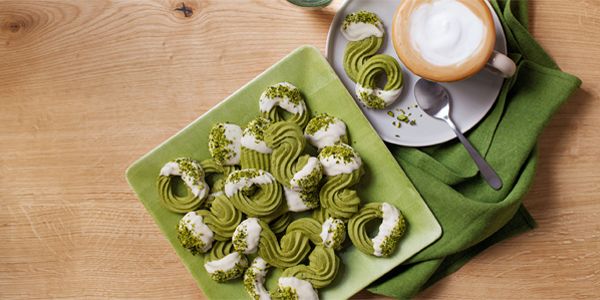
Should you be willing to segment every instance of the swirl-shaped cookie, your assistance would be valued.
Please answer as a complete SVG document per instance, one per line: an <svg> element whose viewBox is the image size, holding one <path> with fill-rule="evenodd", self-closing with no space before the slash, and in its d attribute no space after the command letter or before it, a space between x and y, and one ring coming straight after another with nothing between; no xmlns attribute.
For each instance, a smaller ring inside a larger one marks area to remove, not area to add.
<svg viewBox="0 0 600 300"><path fill-rule="evenodd" d="M208 148L212 157L218 164L225 165L236 165L240 163L242 130L237 124L217 123L211 128L208 140Z"/></svg>
<svg viewBox="0 0 600 300"><path fill-rule="evenodd" d="M261 169L266 171L270 171L270 154L272 153L272 149L268 147L264 140L266 130L272 122L264 117L257 117L257 118L249 122L243 132L241 140L241 157L240 164L243 169L249 168L256 169Z"/></svg>
<svg viewBox="0 0 600 300"><path fill-rule="evenodd" d="M264 170L250 169L243 169L241 170L232 172L228 177L225 183L224 191L231 202L237 209L251 217L263 217L271 215L277 211L283 203L283 195L281 187L272 175Z"/></svg>
<svg viewBox="0 0 600 300"><path fill-rule="evenodd" d="M340 119L325 113L322 113L311 119L305 129L304 134L307 141L319 150L327 146L331 146L340 143L348 143L346 124Z"/></svg>
<svg viewBox="0 0 600 300"><path fill-rule="evenodd" d="M314 288L322 288L328 286L336 277L340 264L340 259L335 254L333 249L318 244L309 256L309 265L298 265L284 270L281 277L293 277L304 280L309 281Z"/></svg>
<svg viewBox="0 0 600 300"><path fill-rule="evenodd" d="M325 147L319 154L319 160L323 166L326 177L325 182L320 191L319 196L321 206L325 209L328 215L335 218L347 220L358 211L360 200L355 190L349 189L358 183L363 173L362 162L360 157L353 148L345 144L337 144Z"/></svg>
<svg viewBox="0 0 600 300"><path fill-rule="evenodd" d="M202 215L200 215L195 212L189 212L179 221L178 230L178 238L182 246L187 249L193 254L204 253L208 251L212 246L214 238L214 233L206 224Z"/></svg>
<svg viewBox="0 0 600 300"><path fill-rule="evenodd" d="M376 54L382 45L384 30L381 19L374 13L366 11L359 11L347 15L342 25L342 33L344 37L350 41L345 49L344 58L344 68L349 78L356 83L355 92L358 99L367 107L375 109L381 109L387 107L399 97L403 83L402 72L399 64L396 59L388 55L382 54ZM383 73L385 73L387 81L383 89L376 86L376 79Z"/></svg>
<svg viewBox="0 0 600 300"><path fill-rule="evenodd" d="M368 59L377 53L382 46L384 38L372 36L362 40L356 41L352 41L348 43L344 52L343 62L343 66L348 76L353 82L357 82L359 72Z"/></svg>
<svg viewBox="0 0 600 300"><path fill-rule="evenodd" d="M267 129L265 141L269 147L273 149L271 157L271 170L275 178L283 185L291 189L298 191L313 191L318 188L322 175L322 167L317 159L308 155L301 155L306 145L306 141L300 128L294 123L286 121L282 121L273 124Z"/></svg>
<svg viewBox="0 0 600 300"><path fill-rule="evenodd" d="M219 241L225 241L230 240L237 227L242 220L243 216L241 211L237 210L225 194L219 194L214 199L209 210L200 210L196 212L204 218L204 221L214 233L214 238Z"/></svg>
<svg viewBox="0 0 600 300"><path fill-rule="evenodd" d="M200 207L207 196L209 191L209 187L204 180L205 174L203 169L200 163L190 158L182 157L166 163L161 169L159 175L157 184L159 192L159 196L162 206L176 213L183 213L191 211ZM182 196L175 194L172 178L178 175L188 188L188 193Z"/></svg>
<svg viewBox="0 0 600 300"><path fill-rule="evenodd" d="M259 108L261 115L275 122L285 120L277 109L277 107L292 115L288 120L295 123L302 128L306 127L309 117L309 113L307 107L300 91L297 87L288 82L281 82L268 87L262 94L259 101Z"/></svg>
<svg viewBox="0 0 600 300"><path fill-rule="evenodd" d="M223 193L226 178L233 171L237 170L237 166L233 165L229 166L225 166L218 163L212 158L201 161L200 163L205 173L206 182L210 182L210 193L205 200L201 206L201 208L210 209L211 206L215 198Z"/></svg>
<svg viewBox="0 0 600 300"><path fill-rule="evenodd" d="M280 277L278 281L278 288L272 293L273 297L277 299L288 300L317 300L319 299L317 291L315 290L310 282L305 280L299 279L295 277Z"/></svg>
<svg viewBox="0 0 600 300"><path fill-rule="evenodd" d="M307 256L310 251L309 237L305 233L305 231L297 230L292 230L289 228L295 222L292 222L286 231L286 234L278 241L277 237L264 221L259 221L261 228L258 251L258 255L264 259L268 264L278 268L285 268L294 266L300 263Z"/></svg>
<svg viewBox="0 0 600 300"><path fill-rule="evenodd" d="M224 282L241 276L248 265L247 259L244 255L237 252L233 249L232 243L228 241L229 242L216 242L205 261L204 267L209 274L210 278L218 282Z"/></svg>
<svg viewBox="0 0 600 300"><path fill-rule="evenodd" d="M392 254L406 229L406 224L404 218L399 210L393 204L385 203L371 203L367 204L349 221L348 228L348 234L354 245L362 252L370 255L379 256L388 256ZM378 218L382 220L377 235L371 239L368 235L366 229L367 223Z"/></svg>
<svg viewBox="0 0 600 300"><path fill-rule="evenodd" d="M396 59L388 55L380 54L369 58L361 68L356 81L355 92L357 96L367 107L375 109L382 109L388 106L392 103L399 97L402 90L403 78L401 68ZM387 81L383 89L377 87L376 80L382 73L385 73Z"/></svg>
<svg viewBox="0 0 600 300"><path fill-rule="evenodd" d="M264 285L265 280L269 266L265 260L260 257L256 257L253 261L250 267L245 271L243 281L244 287L247 292L252 299L257 300L270 300L271 298L269 293Z"/></svg>

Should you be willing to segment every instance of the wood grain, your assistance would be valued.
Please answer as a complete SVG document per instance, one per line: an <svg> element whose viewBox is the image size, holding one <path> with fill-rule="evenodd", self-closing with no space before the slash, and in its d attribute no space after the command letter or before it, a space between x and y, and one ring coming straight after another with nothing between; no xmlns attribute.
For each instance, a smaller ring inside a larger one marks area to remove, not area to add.
<svg viewBox="0 0 600 300"><path fill-rule="evenodd" d="M303 10L280 0L208 0L184 2L192 11L191 15L175 10L182 1L128 1L76 0L32 1L0 1L0 201L0 298L121 298L186 299L203 298L199 289L125 182L124 171L131 162L167 138L296 47L311 43L323 49L329 24L341 0L322 10ZM542 0L530 2L532 33L564 69L584 79L583 86L549 124L540 141L540 161L535 183L524 202L540 225L538 229L495 245L460 270L421 294L420 298L445 299L600 298L600 85L600 0ZM364 291L358 298L374 297Z"/></svg>

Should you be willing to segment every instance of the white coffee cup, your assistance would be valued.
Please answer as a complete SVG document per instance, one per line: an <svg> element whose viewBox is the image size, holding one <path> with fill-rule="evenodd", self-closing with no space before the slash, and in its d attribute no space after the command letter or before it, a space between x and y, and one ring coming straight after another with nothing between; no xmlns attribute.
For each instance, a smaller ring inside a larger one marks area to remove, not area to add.
<svg viewBox="0 0 600 300"><path fill-rule="evenodd" d="M499 75L506 77L512 76L516 70L516 64L505 55L494 50L496 36L494 24L490 9L484 0L403 0L395 14L392 26L392 38L395 49L399 57L407 68L417 75L433 81L444 82L458 81L469 77L477 73L486 67Z"/></svg>

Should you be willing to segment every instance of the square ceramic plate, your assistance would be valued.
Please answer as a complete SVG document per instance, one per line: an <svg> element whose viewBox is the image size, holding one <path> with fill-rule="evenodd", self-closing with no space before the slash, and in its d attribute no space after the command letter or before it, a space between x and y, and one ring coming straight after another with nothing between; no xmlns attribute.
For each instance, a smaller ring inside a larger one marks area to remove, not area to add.
<svg viewBox="0 0 600 300"><path fill-rule="evenodd" d="M344 262L334 283L320 292L321 299L338 299L347 298L358 292L375 280L435 241L441 234L441 227L421 197L356 104L326 60L316 48L304 46L296 50L165 142L135 162L127 171L127 180L141 201L172 245L207 297L213 299L242 299L249 298L244 290L240 279L220 284L211 280L204 269L202 256L194 256L181 246L177 238L176 226L182 215L171 212L160 206L157 190L157 176L164 163L180 156L186 156L202 160L210 157L207 146L209 130L216 122L229 122L244 125L258 115L258 99L263 90L269 85L283 81L288 81L300 88L312 113L328 112L344 120L348 126L351 143L361 156L366 168L366 173L357 189L363 202L379 202L386 201L394 204L402 211L408 221L408 230L395 254L388 258L377 258L363 254L354 247L347 247L338 253ZM278 272L270 271L267 287L271 290L276 284Z"/></svg>

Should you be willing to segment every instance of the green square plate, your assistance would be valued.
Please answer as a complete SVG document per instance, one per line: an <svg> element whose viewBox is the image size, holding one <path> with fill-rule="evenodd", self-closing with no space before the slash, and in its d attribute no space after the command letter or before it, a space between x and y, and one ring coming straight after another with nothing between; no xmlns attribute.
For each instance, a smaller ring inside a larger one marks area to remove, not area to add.
<svg viewBox="0 0 600 300"><path fill-rule="evenodd" d="M319 51L315 47L305 46L297 49L178 133L134 163L127 171L127 180L139 198L170 242L207 297L214 299L249 299L239 279L221 285L211 280L204 269L202 256L194 256L181 246L177 239L176 227L182 215L171 212L161 207L157 191L157 177L163 164L177 157L185 156L200 160L211 157L206 146L210 127L217 122L229 122L244 125L258 115L258 98L267 86L282 81L288 81L300 88L312 113L328 112L344 120L348 126L352 146L360 153L366 168L366 173L357 189L363 202L391 202L404 213L408 223L408 230L395 254L388 258L377 258L363 254L352 246L338 253L344 262L334 283L319 292L322 299L340 299L350 297L436 240L441 234L441 227L421 197L356 104L333 70ZM278 272L270 271L267 287L271 288L276 285Z"/></svg>

